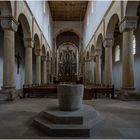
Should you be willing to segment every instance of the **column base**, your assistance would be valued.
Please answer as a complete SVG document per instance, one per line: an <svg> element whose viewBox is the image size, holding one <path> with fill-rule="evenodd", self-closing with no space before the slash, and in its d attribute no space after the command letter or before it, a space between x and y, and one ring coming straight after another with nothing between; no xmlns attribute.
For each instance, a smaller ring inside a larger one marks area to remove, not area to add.
<svg viewBox="0 0 140 140"><path fill-rule="evenodd" d="M140 93L139 93L134 89L136 88L122 88L122 89L119 94L118 98L121 100L128 101L140 101Z"/></svg>
<svg viewBox="0 0 140 140"><path fill-rule="evenodd" d="M15 87L2 87L2 89L0 97L1 98L4 100L8 100L6 101L11 100L9 101L14 100L18 98L18 95L16 91Z"/></svg>

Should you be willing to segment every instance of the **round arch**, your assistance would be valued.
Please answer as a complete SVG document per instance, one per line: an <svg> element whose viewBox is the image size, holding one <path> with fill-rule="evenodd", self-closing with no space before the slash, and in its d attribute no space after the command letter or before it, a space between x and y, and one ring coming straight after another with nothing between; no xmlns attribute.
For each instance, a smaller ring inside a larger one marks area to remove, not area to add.
<svg viewBox="0 0 140 140"><path fill-rule="evenodd" d="M77 31L77 30L70 28L64 28L62 29L61 29L55 33L55 38L60 34L64 32L69 32L67 31L75 33L80 39L81 35L80 32Z"/></svg>
<svg viewBox="0 0 140 140"><path fill-rule="evenodd" d="M120 23L119 22L119 18L117 14L113 14L115 15L111 15L113 16L111 17L107 26L106 34L106 38L113 38L115 28L116 24Z"/></svg>
<svg viewBox="0 0 140 140"><path fill-rule="evenodd" d="M44 44L43 43L42 50L42 56L47 56L47 54L46 49Z"/></svg>
<svg viewBox="0 0 140 140"><path fill-rule="evenodd" d="M24 38L31 38L31 31L28 20L27 19L25 15L21 13L18 18L18 19L21 24L23 31Z"/></svg>
<svg viewBox="0 0 140 140"><path fill-rule="evenodd" d="M79 45L80 39L78 35L73 32L69 31L64 31L66 32L62 32L59 34L58 35L56 38L56 41L57 49L60 45L61 44L65 42L70 42L74 44L78 47L79 47Z"/></svg>
<svg viewBox="0 0 140 140"><path fill-rule="evenodd" d="M50 55L48 50L47 52L47 60L49 60Z"/></svg>
<svg viewBox="0 0 140 140"><path fill-rule="evenodd" d="M74 45L72 46L77 47L74 43L70 42L64 42L58 46L58 50L60 46L65 45Z"/></svg>
<svg viewBox="0 0 140 140"><path fill-rule="evenodd" d="M103 39L103 35L101 34L99 34L97 39L96 46L97 49L101 49L102 47Z"/></svg>
<svg viewBox="0 0 140 140"><path fill-rule="evenodd" d="M39 38L37 34L35 34L34 37L34 45L35 49L40 49L40 42Z"/></svg>
<svg viewBox="0 0 140 140"><path fill-rule="evenodd" d="M93 44L92 43L91 50L91 55L94 55L94 52L95 48Z"/></svg>
<svg viewBox="0 0 140 140"><path fill-rule="evenodd" d="M86 56L87 60L89 57L89 51L87 51Z"/></svg>

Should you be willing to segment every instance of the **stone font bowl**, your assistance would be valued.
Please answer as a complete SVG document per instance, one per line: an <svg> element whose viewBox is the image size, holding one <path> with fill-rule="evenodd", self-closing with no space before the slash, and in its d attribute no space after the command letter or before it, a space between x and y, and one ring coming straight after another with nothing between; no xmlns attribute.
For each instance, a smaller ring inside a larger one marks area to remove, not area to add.
<svg viewBox="0 0 140 140"><path fill-rule="evenodd" d="M84 86L79 84L78 85L70 84L60 84L59 86L58 84L57 91L58 95L59 105L60 110L66 111L70 111L79 109L82 105L83 95L84 90Z"/></svg>

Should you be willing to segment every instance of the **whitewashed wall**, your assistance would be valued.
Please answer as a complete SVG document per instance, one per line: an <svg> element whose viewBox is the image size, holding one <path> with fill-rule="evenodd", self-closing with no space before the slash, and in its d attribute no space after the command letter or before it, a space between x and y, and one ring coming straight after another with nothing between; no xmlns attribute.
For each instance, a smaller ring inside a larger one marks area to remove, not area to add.
<svg viewBox="0 0 140 140"><path fill-rule="evenodd" d="M83 42L83 46L86 47L90 40L96 30L102 19L109 6L111 3L111 1L109 0L105 1L101 1L97 0L99 1L89 1L86 14L84 20L84 29ZM92 9L93 7L93 11Z"/></svg>
<svg viewBox="0 0 140 140"><path fill-rule="evenodd" d="M47 2L45 2L46 4L45 13L44 10L44 1L30 1L26 0L29 7L33 14L41 29L44 35L47 40L49 45L50 45L51 48L52 44L52 28L53 30L52 25L52 18L50 12L49 7Z"/></svg>
<svg viewBox="0 0 140 140"><path fill-rule="evenodd" d="M73 21L56 21L53 23L54 27L53 25L54 31L54 35L60 31L63 30L61 31L66 30L68 29L69 31L71 29L77 33L82 36L83 34L83 22Z"/></svg>

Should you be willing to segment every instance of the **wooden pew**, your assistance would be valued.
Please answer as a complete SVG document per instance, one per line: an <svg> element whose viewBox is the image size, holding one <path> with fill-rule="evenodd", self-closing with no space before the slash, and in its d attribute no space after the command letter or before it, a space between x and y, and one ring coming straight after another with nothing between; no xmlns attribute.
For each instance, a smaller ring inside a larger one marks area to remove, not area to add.
<svg viewBox="0 0 140 140"><path fill-rule="evenodd" d="M110 93L111 94L111 98L114 98L114 85L112 86L99 86L95 87L91 90L94 90L92 91L94 95L94 98L97 98L97 95L100 94L107 95L108 98Z"/></svg>
<svg viewBox="0 0 140 140"><path fill-rule="evenodd" d="M93 92L91 87L87 87L85 86L84 90L84 94L83 99L85 100L89 100L93 99Z"/></svg>
<svg viewBox="0 0 140 140"><path fill-rule="evenodd" d="M23 86L23 98L25 98L27 94L28 97L34 95L38 97L41 95L43 96L48 95L55 95L53 96L57 97L57 85L52 85L53 84L49 85L31 85ZM95 85L91 84L90 85L86 85L84 88L84 95L83 99L90 100L94 98L92 97L97 98L98 94L108 95L109 98L109 94L111 94L111 98L114 98L114 86L96 85L98 84Z"/></svg>
<svg viewBox="0 0 140 140"><path fill-rule="evenodd" d="M57 86L51 86L53 85L49 86L47 86L43 85L45 86L34 85L32 86L23 86L23 98L25 98L27 94L28 98L29 97L33 95L36 96L41 96L39 95L43 96L50 95L55 95L53 96L57 97Z"/></svg>

